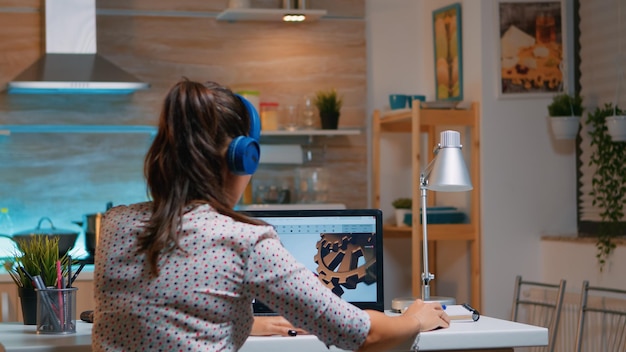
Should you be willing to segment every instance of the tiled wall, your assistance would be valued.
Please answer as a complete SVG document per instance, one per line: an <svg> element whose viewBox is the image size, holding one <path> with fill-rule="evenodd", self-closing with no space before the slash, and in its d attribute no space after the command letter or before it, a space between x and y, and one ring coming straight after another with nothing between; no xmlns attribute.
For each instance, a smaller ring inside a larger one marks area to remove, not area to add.
<svg viewBox="0 0 626 352"><path fill-rule="evenodd" d="M326 8L333 18L307 24L292 25L280 23L242 22L238 23L218 22L214 16L227 6L228 1L208 0L128 1L98 1L97 29L99 54L152 85L151 89L126 96L9 95L0 91L0 125L155 125L162 98L170 86L183 76L199 80L214 80L236 89L253 88L261 90L261 100L276 101L286 104L319 89L336 88L344 98L340 127L366 127L366 81L364 1L309 1L311 8ZM82 229L72 222L81 220L83 214L102 211L108 201L118 204L146 200L141 162L150 142L150 134L95 133L34 133L0 136L0 207L9 207L17 231L34 228L41 216L49 216L57 227L77 231ZM42 52L40 1L0 0L0 87L31 64ZM367 141L365 130L359 136L315 137L311 146L324 152L324 165L332 176L328 201L343 203L354 208L367 206ZM254 5L270 7L279 1L253 1ZM263 166L261 172L276 170L271 166Z"/></svg>

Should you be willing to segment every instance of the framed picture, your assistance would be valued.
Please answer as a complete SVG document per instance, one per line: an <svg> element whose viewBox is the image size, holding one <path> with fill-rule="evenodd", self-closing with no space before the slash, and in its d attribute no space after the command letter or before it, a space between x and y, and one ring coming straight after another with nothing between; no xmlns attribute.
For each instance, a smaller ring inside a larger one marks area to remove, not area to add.
<svg viewBox="0 0 626 352"><path fill-rule="evenodd" d="M461 7L460 3L456 3L433 11L434 60L435 66L435 78L436 100L463 100L462 44Z"/></svg>
<svg viewBox="0 0 626 352"><path fill-rule="evenodd" d="M497 87L498 97L522 97L526 98L535 97L548 97L558 93L565 92L568 78L565 32L566 33L564 4L562 0L496 0L497 27Z"/></svg>

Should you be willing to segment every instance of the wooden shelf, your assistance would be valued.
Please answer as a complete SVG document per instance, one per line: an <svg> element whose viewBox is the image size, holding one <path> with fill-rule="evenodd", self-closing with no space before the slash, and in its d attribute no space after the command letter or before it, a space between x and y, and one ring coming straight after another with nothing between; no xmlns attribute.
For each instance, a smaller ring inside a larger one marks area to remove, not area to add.
<svg viewBox="0 0 626 352"><path fill-rule="evenodd" d="M428 233L429 241L462 240L474 240L474 227L470 224L428 224ZM383 230L385 237L406 238L411 238L412 234L412 228L407 226L405 227L400 227L392 225L384 225Z"/></svg>
<svg viewBox="0 0 626 352"><path fill-rule="evenodd" d="M327 10L297 9L278 9L256 8L229 8L217 15L216 19L219 21L268 21L283 22L283 17L286 15L300 14L305 16L307 22L316 21L327 14Z"/></svg>
<svg viewBox="0 0 626 352"><path fill-rule="evenodd" d="M362 133L360 129L353 128L351 129L318 129L302 130L288 131L284 130L268 131L262 131L260 136L272 137L270 136L281 137L304 136L335 136L358 135Z"/></svg>
<svg viewBox="0 0 626 352"><path fill-rule="evenodd" d="M471 288L471 304L476 307L481 307L480 224L480 120L480 116L477 103L472 103L469 109L423 109L416 103L412 109L406 109L382 112L378 110L374 110L372 133L373 140L372 161L372 183L375 207L380 207L380 176L381 160L380 141L382 133L411 133L412 175L411 196L413 200L412 218L420 220L420 201L419 180L421 160L424 156L428 163L432 157L431 151L421 152L422 134L426 133L429 143L435 143L438 139L436 135L440 127L467 127L469 134L467 139L462 139L462 144L470 147L468 167L474 188L470 195L468 223L458 224L428 224L428 242L447 241L466 241L470 243L471 268L469 272ZM383 225L384 237L399 238L411 238L412 251L412 285L413 295L417 297L421 296L422 228L419 220L412 226L403 227ZM431 271L436 272L436 258L434 252L429 254L429 264ZM428 201L430 206L435 204L435 192L431 192Z"/></svg>

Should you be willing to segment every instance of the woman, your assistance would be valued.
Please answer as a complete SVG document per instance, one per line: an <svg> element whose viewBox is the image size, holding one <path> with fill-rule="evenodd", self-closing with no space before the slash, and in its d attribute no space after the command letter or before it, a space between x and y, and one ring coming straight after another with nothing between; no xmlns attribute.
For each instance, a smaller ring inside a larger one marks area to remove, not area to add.
<svg viewBox="0 0 626 352"><path fill-rule="evenodd" d="M427 330L448 326L450 320L439 304L417 301L400 316L390 317L381 312L360 310L336 296L282 247L274 229L265 223L247 217L233 210L258 165L260 126L258 115L249 102L216 83L200 83L184 80L172 87L165 99L159 121L158 132L146 156L144 169L151 201L112 208L104 218L96 255L95 274L95 290L96 304L93 333L93 351L149 350L178 351L234 351L242 346L252 329L253 319L251 308L252 299L258 298L299 328L315 335L327 344L350 350L371 351L386 349ZM289 324L260 324L258 320L252 333L265 334L293 329Z"/></svg>

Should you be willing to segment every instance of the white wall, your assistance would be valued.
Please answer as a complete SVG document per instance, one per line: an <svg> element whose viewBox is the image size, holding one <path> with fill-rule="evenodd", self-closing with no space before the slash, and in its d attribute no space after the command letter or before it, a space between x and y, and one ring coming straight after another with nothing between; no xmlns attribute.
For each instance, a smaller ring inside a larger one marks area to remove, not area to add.
<svg viewBox="0 0 626 352"><path fill-rule="evenodd" d="M482 111L481 142L482 284L484 314L502 318L509 318L515 274L520 274L529 278L542 279L541 234L576 233L576 180L574 146L572 141L556 142L550 139L545 118L548 99L531 99L497 100L496 95L496 68L495 0L462 0L463 40L464 96L466 100L480 101ZM399 89L413 89L426 94L430 100L434 98L434 78L432 72L432 10L450 4L454 1L367 0L368 41L368 113L387 104L387 95ZM393 254L387 256L385 262L387 300L406 292L408 266L403 266L398 256L408 261L406 245L393 243L388 249ZM459 272L457 263L450 268L438 268L436 281L445 283L450 281L460 301L467 286L467 273ZM444 260L464 253L463 243L438 253L438 258ZM383 177L383 192L397 192L391 184L395 184Z"/></svg>
<svg viewBox="0 0 626 352"><path fill-rule="evenodd" d="M423 41L422 24L419 17L422 1L398 0L366 0L368 86L368 126L371 126L371 117L374 110L389 108L388 95L396 93L417 94L430 93L423 80L425 68L422 46ZM410 153L403 153L402 149L410 149L411 143L409 134L395 134L391 136L384 136L380 143L386 167L381 170L381 207L385 218L391 218L394 214L390 202L397 197L410 197L411 173ZM391 300L395 297L411 295L410 250L410 241L401 239L385 239L384 270L386 308L389 308Z"/></svg>
<svg viewBox="0 0 626 352"><path fill-rule="evenodd" d="M595 244L592 240L586 243L578 242L565 242L557 240L542 241L541 246L541 252L543 267L543 276L544 280L552 282L557 282L561 279L567 280L566 287L567 291L579 293L581 289L583 280L588 280L592 286L598 286L619 288L626 289L626 276L623 272L623 268L626 267L626 246L621 245L616 248L611 256L607 261L606 267L600 272L596 257L596 249Z"/></svg>

